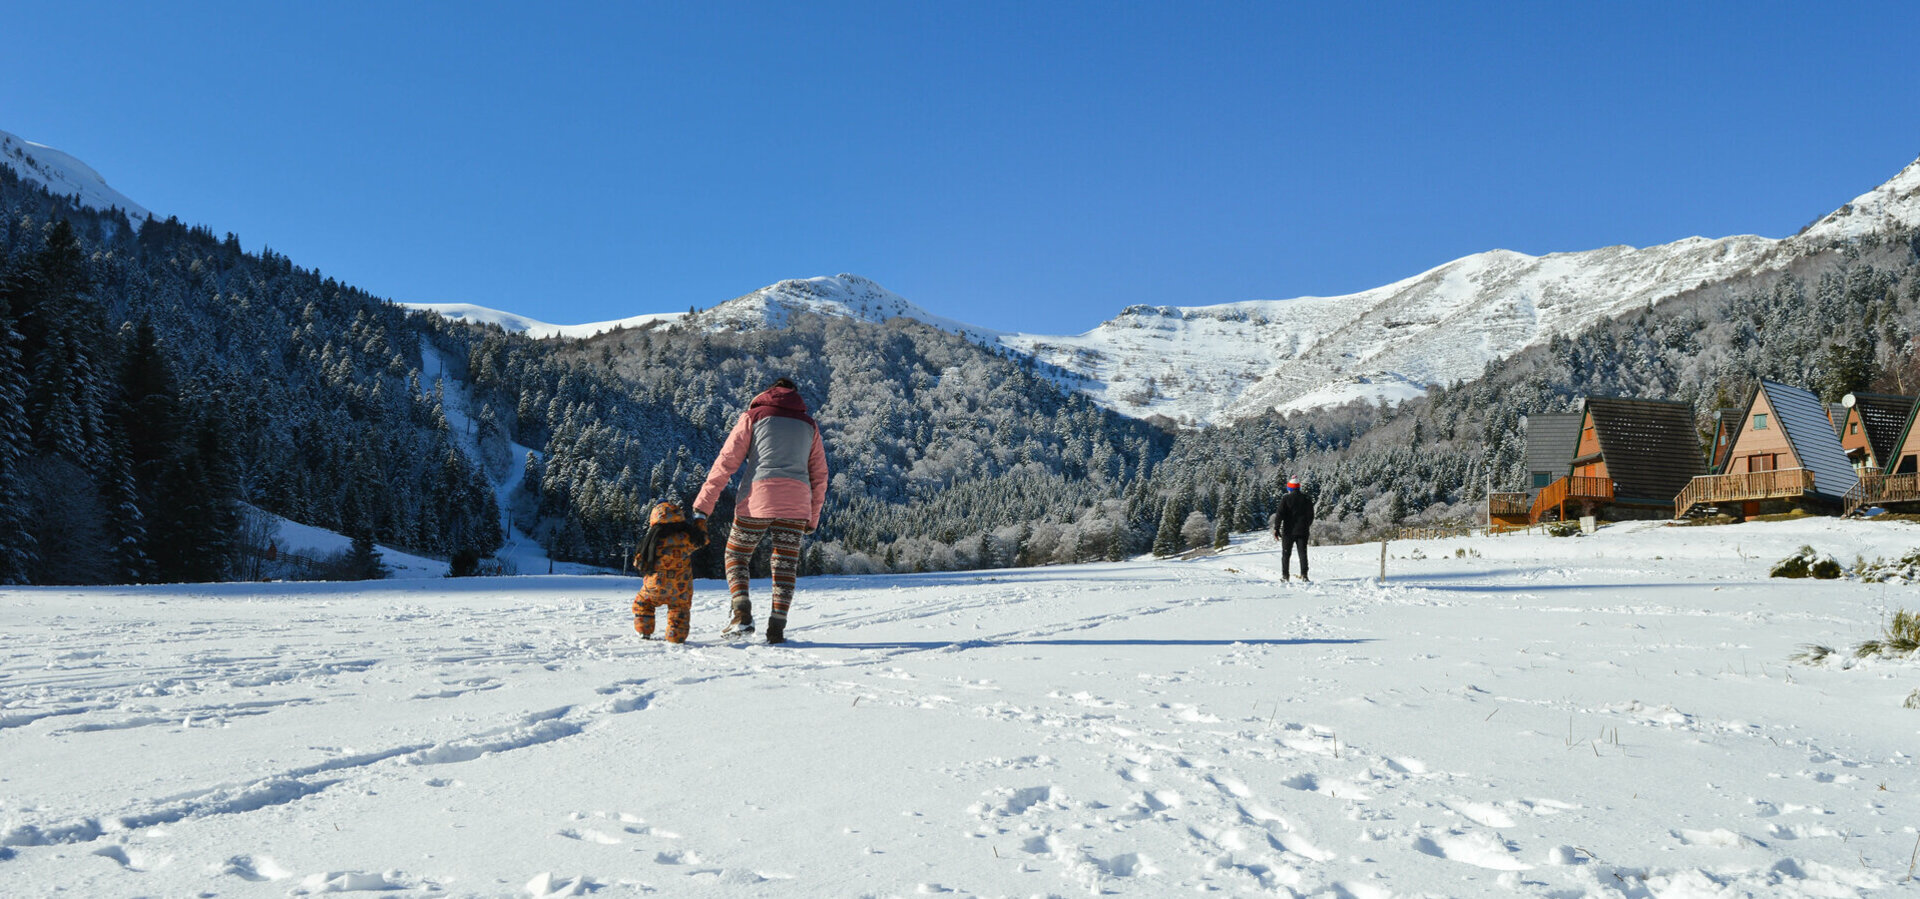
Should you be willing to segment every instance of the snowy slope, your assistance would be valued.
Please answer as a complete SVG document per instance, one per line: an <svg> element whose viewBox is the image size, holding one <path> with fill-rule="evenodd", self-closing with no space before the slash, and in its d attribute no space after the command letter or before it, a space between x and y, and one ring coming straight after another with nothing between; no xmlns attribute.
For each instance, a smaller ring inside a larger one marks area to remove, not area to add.
<svg viewBox="0 0 1920 899"><path fill-rule="evenodd" d="M1365 397L1400 399L1423 392L1425 384L1477 377L1487 365L1551 338L1662 300L1705 283L1782 268L1805 251L1888 227L1920 225L1920 160L1887 181L1790 239L1738 236L1711 240L1697 237L1648 248L1621 246L1536 257L1501 249L1466 257L1393 284L1348 296L1196 306L1136 306L1087 333L1071 336L1005 335L1002 342L1082 376L1089 394L1109 407L1134 416L1161 415L1192 425L1212 424L1273 410L1292 411Z"/></svg>
<svg viewBox="0 0 1920 899"><path fill-rule="evenodd" d="M1388 582L1375 585L1376 546L1316 548L1313 585L1281 585L1271 542L1247 536L1219 556L1072 567L801 581L790 647L717 643L725 586L698 581L692 645L640 642L628 627L633 578L582 577L0 590L0 875L10 896L280 896L347 891L454 896L1246 896L1821 897L1910 892L1920 713L1901 705L1920 685L1920 659L1789 663L1803 643L1849 647L1874 635L1912 588L1766 579L1766 565L1808 542L1842 559L1891 555L1920 545L1920 528L1900 523L1815 519L1718 527L1611 526L1590 537L1511 536L1393 544Z"/></svg>
<svg viewBox="0 0 1920 899"><path fill-rule="evenodd" d="M683 324L715 331L732 331L782 328L795 313L810 313L880 323L896 318L910 318L990 344L1000 333L934 315L868 279L850 273L835 276L784 280L691 314L682 312L645 314L617 320L579 325L554 325L509 312L463 303L402 303L409 308L438 313L452 319L497 325L511 332L524 333L536 338L553 337L585 338L621 327L637 328L655 324Z"/></svg>
<svg viewBox="0 0 1920 899"><path fill-rule="evenodd" d="M1535 257L1501 249L1459 259L1400 282L1349 296L1246 302L1200 307L1136 306L1087 333L1073 336L1008 335L1004 343L1094 381L1088 393L1109 407L1133 416L1163 415L1186 424L1206 425L1276 409L1291 410L1337 403L1357 396L1401 398L1422 393L1425 384L1477 377L1486 365L1548 338L1677 294L1699 284L1781 265L1789 257L1767 238L1744 236L1717 240L1691 239L1643 250L1623 246Z"/></svg>
<svg viewBox="0 0 1920 899"><path fill-rule="evenodd" d="M510 511L524 480L526 459L529 454L542 458L544 454L518 443L506 443L504 458L490 458L477 437L476 410L469 383L451 376L444 354L423 336L421 340L423 384L439 388L443 398L442 407L453 438L470 459L474 460L493 487L496 501L501 511L500 526L505 541L492 557L506 564L506 573L536 574L541 572L575 574L604 573L607 569L577 563L553 561L537 541L513 523ZM446 567L443 563L439 572L445 574Z"/></svg>
<svg viewBox="0 0 1920 899"><path fill-rule="evenodd" d="M1001 335L997 332L935 315L865 277L843 273L836 276L784 280L694 314L688 324L716 330L747 330L783 327L792 314L803 312L882 323L895 318L912 319L989 344Z"/></svg>
<svg viewBox="0 0 1920 899"><path fill-rule="evenodd" d="M1425 384L1477 377L1486 365L1557 336L1668 298L1703 284L1780 269L1810 249L1898 225L1920 224L1920 160L1798 235L1780 240L1748 235L1711 239L1696 237L1647 248L1623 246L1537 256L1499 249L1459 259L1401 281L1352 295L1192 306L1134 306L1083 335L1052 335L994 332L935 316L866 279L851 275L782 282L693 316L691 323L727 328L778 327L792 308L878 321L901 315L1034 356L1069 373L1062 383L1121 413L1141 417L1158 415L1199 427L1275 410L1292 411L1364 399L1399 400L1424 393Z"/></svg>
<svg viewBox="0 0 1920 899"><path fill-rule="evenodd" d="M1800 236L1813 241L1847 240L1877 231L1920 223L1920 159L1886 183L1859 197L1805 229Z"/></svg>
<svg viewBox="0 0 1920 899"><path fill-rule="evenodd" d="M109 186L101 175L78 159L62 151L23 139L4 131L0 131L0 162L8 165L24 178L41 184L50 192L58 195L77 196L81 204L101 210L116 208L123 210L136 228L151 215L149 211Z"/></svg>
<svg viewBox="0 0 1920 899"><path fill-rule="evenodd" d="M686 313L666 313L644 314L621 319L574 325L555 325L513 313L465 303L407 303L397 304L405 307L438 314L446 318L480 324L495 324L510 333L522 333L535 339L554 338L584 338L622 328L639 328L658 323L671 323L684 318Z"/></svg>

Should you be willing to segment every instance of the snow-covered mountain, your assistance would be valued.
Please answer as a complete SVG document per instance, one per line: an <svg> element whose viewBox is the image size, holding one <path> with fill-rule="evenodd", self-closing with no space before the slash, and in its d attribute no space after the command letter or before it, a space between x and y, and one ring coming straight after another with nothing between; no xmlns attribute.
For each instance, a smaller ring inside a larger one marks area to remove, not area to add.
<svg viewBox="0 0 1920 899"><path fill-rule="evenodd" d="M517 314L466 303L408 303L398 304L408 308L437 313L446 318L480 324L496 325L510 333L521 333L537 339L550 338L584 338L622 328L636 328L663 322L673 322L685 318L686 313L666 313L644 314L621 319L574 325L552 324Z"/></svg>
<svg viewBox="0 0 1920 899"><path fill-rule="evenodd" d="M1423 393L1425 384L1477 377L1487 363L1507 357L1552 335L1577 331L1594 321L1663 300L1685 289L1778 264L1777 241L1745 235L1717 240L1692 239L1644 249L1621 246L1536 257L1502 249L1465 257L1396 283L1351 295L1192 307L1135 305L1089 332L1075 336L1009 335L1005 344L1086 378L1088 393L1107 407L1135 416L1162 415L1188 425L1214 424L1271 410L1292 411L1366 398L1402 399Z"/></svg>
<svg viewBox="0 0 1920 899"><path fill-rule="evenodd" d="M1622 246L1536 256L1498 249L1458 259L1396 283L1345 296L1238 302L1203 306L1134 306L1086 333L1066 336L997 332L934 315L867 279L852 275L783 281L691 316L686 323L712 328L778 328L797 309L876 322L904 316L1034 357L1066 373L1060 380L1115 411L1138 417L1162 416L1189 426L1207 426L1275 410L1294 411L1365 399L1399 400L1423 394L1428 384L1477 377L1487 365L1550 339L1710 283L1781 270L1807 251L1878 230L1920 223L1920 160L1791 238L1777 239L1748 235L1711 239L1695 237L1648 248Z"/></svg>
<svg viewBox="0 0 1920 899"><path fill-rule="evenodd" d="M1477 377L1487 365L1557 336L1709 283L1780 270L1807 251L1889 228L1920 224L1920 160L1791 237L1778 239L1747 235L1711 239L1695 237L1648 248L1623 246L1535 256L1500 249L1464 257L1395 283L1346 296L1247 301L1213 305L1135 305L1082 335L1004 333L933 314L866 278L853 274L785 280L693 313L657 313L579 325L556 325L508 312L463 303L410 303L404 305L541 337L588 337L617 328L677 324L719 330L778 328L799 311L877 322L910 318L1045 362L1063 384L1124 415L1161 416L1189 426L1209 426L1274 410L1296 411L1364 398L1402 399L1422 394L1428 384ZM108 186L99 173L66 153L0 131L0 157L28 177L98 208L120 207L137 223L148 211Z"/></svg>
<svg viewBox="0 0 1920 899"><path fill-rule="evenodd" d="M1364 398L1400 399L1424 393L1424 385L1477 377L1487 364L1601 320L1664 300L1705 283L1781 269L1806 251L1893 227L1920 225L1920 160L1791 238L1777 240L1748 235L1711 239L1695 237L1648 248L1621 246L1540 256L1495 250L1458 259L1396 283L1351 295L1201 306L1135 306L1088 332L1074 336L1004 335L1000 342L1085 378L1079 386L1104 405L1133 416L1162 415L1189 425L1215 424L1272 410L1293 411Z"/></svg>
<svg viewBox="0 0 1920 899"><path fill-rule="evenodd" d="M656 325L685 324L713 331L736 331L783 328L794 314L803 312L880 323L899 317L917 320L991 345L1004 336L999 332L937 316L864 277L844 273L836 276L783 280L700 311L645 314L615 320L575 325L552 324L510 312L464 303L401 303L405 307L437 313L452 319L499 326L508 331L538 338L586 338L618 328L638 328Z"/></svg>
<svg viewBox="0 0 1920 899"><path fill-rule="evenodd" d="M136 228L150 215L148 210L111 187L99 173L73 156L57 149L23 139L6 131L0 131L0 162L5 162L24 178L40 183L52 194L78 197L80 204L102 210L117 208L123 210Z"/></svg>
<svg viewBox="0 0 1920 899"><path fill-rule="evenodd" d="M898 317L915 320L986 343L996 343L1004 334L935 315L865 277L843 273L835 276L784 280L693 314L688 323L715 330L742 330L783 327L791 315L798 312L843 316L879 324Z"/></svg>

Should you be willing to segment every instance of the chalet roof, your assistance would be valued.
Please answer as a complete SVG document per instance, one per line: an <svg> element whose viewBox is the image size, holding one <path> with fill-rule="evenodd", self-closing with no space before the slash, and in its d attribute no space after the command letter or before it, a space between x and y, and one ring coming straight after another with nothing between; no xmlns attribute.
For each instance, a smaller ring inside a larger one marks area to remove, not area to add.
<svg viewBox="0 0 1920 899"><path fill-rule="evenodd" d="M1690 403L1669 401L1610 397L1589 397L1586 402L1586 414L1591 416L1597 439L1618 499L1625 501L1671 502L1687 485L1692 478L1705 473Z"/></svg>
<svg viewBox="0 0 1920 899"><path fill-rule="evenodd" d="M1578 447L1583 413L1536 413L1527 415L1526 469L1530 472L1552 471L1558 476L1564 476Z"/></svg>
<svg viewBox="0 0 1920 899"><path fill-rule="evenodd" d="M1827 403L1824 407L1829 423L1837 436L1844 437L1843 429L1848 409L1844 403Z"/></svg>
<svg viewBox="0 0 1920 899"><path fill-rule="evenodd" d="M1899 439L1916 405L1916 397L1873 393L1852 393L1843 398L1843 405L1858 410L1874 459L1884 462L1897 448Z"/></svg>
<svg viewBox="0 0 1920 899"><path fill-rule="evenodd" d="M1815 493L1838 498L1844 496L1857 481L1857 475L1827 420L1824 407L1815 395L1807 390L1763 379L1756 394L1764 392L1777 420L1802 467L1813 472Z"/></svg>
<svg viewBox="0 0 1920 899"><path fill-rule="evenodd" d="M1886 457L1882 461L1884 472L1888 474L1894 473L1899 460L1898 455L1906 443L1916 423L1920 418L1920 402L1916 402L1907 419L1890 445Z"/></svg>

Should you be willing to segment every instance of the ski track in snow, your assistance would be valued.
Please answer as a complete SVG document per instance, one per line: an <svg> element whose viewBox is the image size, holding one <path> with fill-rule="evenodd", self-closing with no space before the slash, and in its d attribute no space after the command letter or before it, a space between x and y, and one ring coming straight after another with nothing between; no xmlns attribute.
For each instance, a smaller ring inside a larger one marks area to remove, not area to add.
<svg viewBox="0 0 1920 899"><path fill-rule="evenodd" d="M1395 546L1395 579L1373 583L1378 547L1320 548L1314 584L1281 585L1271 544L1250 538L1219 556L1101 566L803 581L787 648L716 640L725 588L701 581L688 646L637 641L624 607L634 579L559 577L301 589L0 590L0 751L0 872L11 882L94 895L290 895L351 891L462 895L1050 895L1216 891L1231 895L1827 896L1864 894L1900 883L1915 836L1914 714L1863 693L1905 694L1916 665L1788 666L1785 654L1800 643L1857 640L1889 599L1880 585L1769 583L1721 545L1729 535L1769 561L1805 541L1882 556L1920 542L1920 530L1862 521L1720 529L1615 528L1589 539L1518 537L1425 542L1428 560Z"/></svg>

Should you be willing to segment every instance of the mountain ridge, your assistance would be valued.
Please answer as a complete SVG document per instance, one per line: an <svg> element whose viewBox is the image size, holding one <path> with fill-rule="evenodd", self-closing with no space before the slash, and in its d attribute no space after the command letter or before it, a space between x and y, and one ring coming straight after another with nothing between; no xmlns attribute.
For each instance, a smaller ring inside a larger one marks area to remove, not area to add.
<svg viewBox="0 0 1920 899"><path fill-rule="evenodd" d="M894 317L912 318L1043 362L1051 378L1111 409L1136 418L1159 418L1189 427L1206 427L1272 412L1289 413L1361 400L1396 401L1423 395L1429 385L1475 378L1490 364L1584 327L1707 285L1785 269L1794 259L1830 243L1855 240L1877 231L1920 224L1920 160L1785 239L1744 234L1718 238L1694 236L1645 248L1623 244L1537 256L1499 248L1455 259L1396 282L1352 294L1197 305L1134 305L1078 336L995 331L937 316L857 274L782 281L677 320L683 325L735 330L779 327L796 310L881 322Z"/></svg>
<svg viewBox="0 0 1920 899"><path fill-rule="evenodd" d="M27 140L0 129L0 161L9 162L22 177L39 182L51 193L77 197L82 205L105 211L114 208L122 210L136 229L152 214L148 209L111 187L98 172L74 156L52 147Z"/></svg>
<svg viewBox="0 0 1920 899"><path fill-rule="evenodd" d="M1886 181L1782 239L1740 234L1722 238L1690 237L1646 248L1618 245L1534 256L1501 248L1465 256L1380 287L1340 296L1238 301L1204 305L1129 305L1114 317L1076 336L990 330L932 313L869 279L853 274L783 280L698 311L645 314L580 325L557 325L513 313L464 303L406 303L402 306L538 337L583 338L621 328L690 327L730 331L783 328L794 314L809 313L877 322L906 317L1038 361L1046 376L1118 413L1204 428L1269 413L1288 413L1356 401L1399 401L1424 394L1428 386L1475 378L1488 365L1601 320L1653 305L1703 285L1784 269L1793 259L1826 245L1920 222L1920 163L1919 158ZM0 157L50 189L100 209L121 207L137 225L149 211L113 189L95 170L64 152L0 131Z"/></svg>

